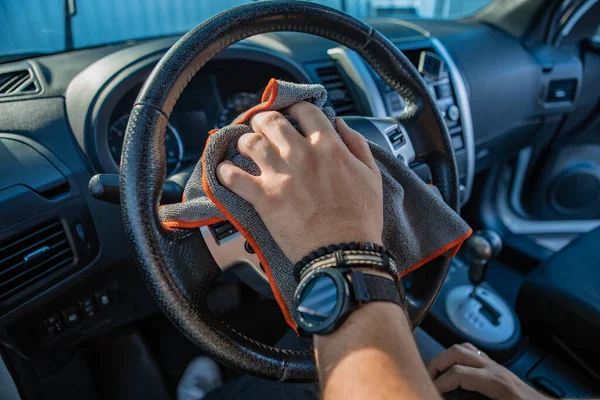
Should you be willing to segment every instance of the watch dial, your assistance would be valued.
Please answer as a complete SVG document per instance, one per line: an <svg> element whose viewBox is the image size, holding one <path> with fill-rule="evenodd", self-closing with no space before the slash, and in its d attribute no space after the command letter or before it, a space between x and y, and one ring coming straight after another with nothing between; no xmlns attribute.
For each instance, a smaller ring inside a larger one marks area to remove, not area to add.
<svg viewBox="0 0 600 400"><path fill-rule="evenodd" d="M333 279L325 275L321 275L311 280L302 292L297 309L298 312L307 323L319 323L330 317L334 312L338 296L338 290Z"/></svg>

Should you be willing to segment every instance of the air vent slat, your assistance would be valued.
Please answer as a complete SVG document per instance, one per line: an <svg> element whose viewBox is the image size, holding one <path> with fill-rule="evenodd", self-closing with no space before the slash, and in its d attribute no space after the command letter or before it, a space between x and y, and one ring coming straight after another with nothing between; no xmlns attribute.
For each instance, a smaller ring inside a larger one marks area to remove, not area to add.
<svg viewBox="0 0 600 400"><path fill-rule="evenodd" d="M10 91L12 92L19 91L28 83L31 78L30 76L23 76L14 84L14 88Z"/></svg>
<svg viewBox="0 0 600 400"><path fill-rule="evenodd" d="M74 255L67 236L61 223L56 221L52 221L43 225L35 227L0 243L0 300L4 300L17 293L50 272L69 264L74 261Z"/></svg>
<svg viewBox="0 0 600 400"><path fill-rule="evenodd" d="M35 236L43 233L51 229L55 229L61 225L57 222L53 223L43 227L36 230L32 230L30 234L20 236L19 238L15 240L10 242L9 244L5 244L0 250L0 254L1 254L7 251L11 251L11 247L18 246L25 242L25 241L30 240Z"/></svg>
<svg viewBox="0 0 600 400"><path fill-rule="evenodd" d="M39 83L31 67L27 67L27 63L22 68L13 66L8 70L4 72L0 65L0 98L4 97L37 93L40 92L40 88Z"/></svg>
<svg viewBox="0 0 600 400"><path fill-rule="evenodd" d="M52 272L62 267L67 265L74 260L71 256L70 258L66 259L39 273L33 278L26 280L14 287L5 292L0 284L0 300L4 300L8 298L22 290L32 283L33 279L37 280L42 278Z"/></svg>
<svg viewBox="0 0 600 400"><path fill-rule="evenodd" d="M328 98L337 115L358 115L357 109L351 94L344 79L335 65L330 65L317 68L315 70L322 84L328 92Z"/></svg>
<svg viewBox="0 0 600 400"><path fill-rule="evenodd" d="M1 260L0 261L0 277L3 272L3 267L4 263L8 262L13 258L21 256L21 260L27 253L34 251L37 247L38 248L48 244L46 243L60 236L64 236L63 232L59 231L52 234L42 241L36 242L34 244L30 245L15 253Z"/></svg>
<svg viewBox="0 0 600 400"><path fill-rule="evenodd" d="M15 275L8 279L3 280L0 284L0 293L5 285L9 285L13 283L17 279L21 278L24 274L30 274L34 272L38 269L49 263L60 258L71 250L69 249L65 249L58 252L49 258L43 261L35 266ZM25 263L20 263L23 265Z"/></svg>
<svg viewBox="0 0 600 400"><path fill-rule="evenodd" d="M19 85L19 81L24 77L23 74L17 73L18 74L14 74L11 78L9 75L8 79L5 84L1 87L0 88L0 94L7 94L14 90Z"/></svg>

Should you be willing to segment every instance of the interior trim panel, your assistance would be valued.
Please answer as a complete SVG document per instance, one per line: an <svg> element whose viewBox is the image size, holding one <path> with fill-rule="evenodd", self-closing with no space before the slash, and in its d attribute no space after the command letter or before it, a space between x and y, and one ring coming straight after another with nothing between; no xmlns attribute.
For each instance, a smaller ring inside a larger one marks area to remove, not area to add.
<svg viewBox="0 0 600 400"><path fill-rule="evenodd" d="M431 43L435 49L443 58L449 69L450 77L452 81L456 95L457 105L460 109L466 153L467 163L466 178L466 182L462 199L462 204L466 203L471 195L475 170L475 143L473 125L471 112L468 93L465 82L459 69L443 44L436 38L430 38Z"/></svg>

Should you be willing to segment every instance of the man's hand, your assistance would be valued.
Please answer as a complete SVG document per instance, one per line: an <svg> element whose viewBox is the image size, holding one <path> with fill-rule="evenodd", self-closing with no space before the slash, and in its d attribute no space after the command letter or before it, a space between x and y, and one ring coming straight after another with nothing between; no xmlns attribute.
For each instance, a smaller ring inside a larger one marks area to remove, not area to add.
<svg viewBox="0 0 600 400"><path fill-rule="evenodd" d="M521 399L542 400L550 399L532 388L507 369L494 361L470 343L465 343L461 345L455 345L432 359L427 367L429 373L436 387L441 394L453 391L459 388L480 393L492 399L505 400Z"/></svg>
<svg viewBox="0 0 600 400"><path fill-rule="evenodd" d="M338 118L336 124L340 136L320 109L308 102L301 102L289 108L286 112L297 121L302 131L302 136L283 115L274 111L263 112L253 117L251 124L254 132L243 135L238 142L238 150L257 164L261 171L261 176L254 176L226 161L217 167L217 177L224 186L252 204L284 253L292 262L296 262L313 250L331 244L355 241L381 243L383 224L383 200L381 175L365 138Z"/></svg>
<svg viewBox="0 0 600 400"><path fill-rule="evenodd" d="M279 112L263 112L253 117L251 124L254 132L243 135L238 141L238 150L257 164L261 171L261 176L254 176L226 161L217 167L217 177L223 185L252 204L284 254L294 263L320 246L355 241L381 243L383 224L383 205L382 178L366 140L358 133L349 128L341 119L336 119L337 132L321 110L309 103L301 102L289 108L286 112L297 121L302 134L298 133L289 121ZM438 395L420 358L405 311L395 303L373 302L360 307L334 332L325 336L314 336L314 342L323 398L328 399L400 398L423 399L437 399Z"/></svg>

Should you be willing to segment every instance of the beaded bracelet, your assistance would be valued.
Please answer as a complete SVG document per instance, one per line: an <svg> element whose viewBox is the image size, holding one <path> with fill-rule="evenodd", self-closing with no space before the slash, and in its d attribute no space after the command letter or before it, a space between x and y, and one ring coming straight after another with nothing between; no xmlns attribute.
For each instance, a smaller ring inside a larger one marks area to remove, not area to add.
<svg viewBox="0 0 600 400"><path fill-rule="evenodd" d="M351 242L349 243L343 243L336 245L330 245L326 247L322 247L310 253L301 260L296 263L293 268L293 272L297 282L300 280L302 270L309 264L318 258L326 255L335 253L336 251L359 250L376 253L380 254L383 259L385 264L389 264L389 259L395 260L395 257L392 251L383 246L369 242L362 243L358 242Z"/></svg>

